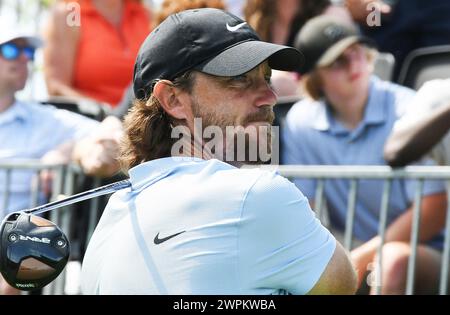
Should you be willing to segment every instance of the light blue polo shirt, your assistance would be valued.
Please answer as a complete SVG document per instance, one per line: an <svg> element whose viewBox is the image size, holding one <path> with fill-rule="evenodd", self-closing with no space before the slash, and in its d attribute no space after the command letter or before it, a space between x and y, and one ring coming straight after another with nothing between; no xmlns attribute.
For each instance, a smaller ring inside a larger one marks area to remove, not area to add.
<svg viewBox="0 0 450 315"><path fill-rule="evenodd" d="M323 101L302 100L295 104L288 113L285 126L282 131L283 146L282 159L283 164L324 165L386 165L383 155L384 144L397 118L403 114L415 94L413 90L379 79L373 75L370 84L369 96L362 122L353 130L349 130L334 118L329 106ZM354 236L361 241L366 241L377 235L383 183L379 180L359 180L354 230ZM349 189L349 180L326 180L325 191L331 222L334 227L343 231L345 227L348 195ZM414 197L415 181L396 180L392 182L392 187L389 206L388 223L392 222L410 206ZM309 200L314 200L316 180L298 179L294 182ZM424 195L446 190L442 182L429 181L424 184ZM439 240L433 245L439 247L443 244ZM426 164L433 164L430 160Z"/></svg>
<svg viewBox="0 0 450 315"><path fill-rule="evenodd" d="M180 157L159 159L147 162L130 169L131 188L115 193L110 200L89 243L82 266L82 290L84 294L278 294L282 293L303 294L311 290L320 277L334 253L336 242L333 236L319 222L310 208L307 200L291 182L275 173L256 169L239 169L217 160L186 159Z"/></svg>
<svg viewBox="0 0 450 315"><path fill-rule="evenodd" d="M16 101L13 105L3 112L0 113L0 160L36 159L40 159L49 151L55 149L60 145L66 142L79 139L88 135L99 125L99 122L66 110L57 109L53 106L43 105L31 102ZM10 193L7 209L0 209L0 216L3 217L6 213L31 207L31 198L30 194L33 172L26 170L16 170L11 173ZM4 186L6 172L0 169L0 205L3 205L5 185Z"/></svg>

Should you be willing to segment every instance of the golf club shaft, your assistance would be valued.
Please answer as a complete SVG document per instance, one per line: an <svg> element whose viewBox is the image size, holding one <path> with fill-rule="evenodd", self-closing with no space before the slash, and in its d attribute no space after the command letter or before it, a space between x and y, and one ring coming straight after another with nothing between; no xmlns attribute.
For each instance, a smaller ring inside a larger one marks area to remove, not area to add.
<svg viewBox="0 0 450 315"><path fill-rule="evenodd" d="M39 206L34 208L21 210L20 212L24 212L30 214L38 214L76 203L82 201L104 195L112 193L122 189L127 188L131 186L131 182L127 179L113 183L103 186L86 191L66 198Z"/></svg>

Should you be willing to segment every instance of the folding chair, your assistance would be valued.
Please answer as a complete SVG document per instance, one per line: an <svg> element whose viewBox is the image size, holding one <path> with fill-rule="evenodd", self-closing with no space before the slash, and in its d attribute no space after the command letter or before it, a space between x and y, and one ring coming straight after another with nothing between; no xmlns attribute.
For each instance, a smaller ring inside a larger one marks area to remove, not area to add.
<svg viewBox="0 0 450 315"><path fill-rule="evenodd" d="M450 78L450 45L443 45L439 46L435 46L417 49L408 54L404 62L399 75L398 82L400 84L417 90L427 81L435 79L443 79Z"/></svg>
<svg viewBox="0 0 450 315"><path fill-rule="evenodd" d="M87 100L76 100L64 97L54 97L54 96L40 103L46 105L51 105L59 109L68 110L99 121L103 120L105 117L111 113L111 107L107 104L101 104L93 101Z"/></svg>

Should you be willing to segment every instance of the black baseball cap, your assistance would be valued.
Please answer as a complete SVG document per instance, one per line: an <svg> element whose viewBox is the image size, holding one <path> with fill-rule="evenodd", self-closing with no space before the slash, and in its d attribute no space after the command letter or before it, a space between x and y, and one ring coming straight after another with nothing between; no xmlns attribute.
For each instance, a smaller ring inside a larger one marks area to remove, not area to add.
<svg viewBox="0 0 450 315"><path fill-rule="evenodd" d="M203 8L184 11L171 15L150 33L142 45L137 57L134 69L133 88L136 98L141 99L146 98L150 94L153 83L158 79L172 80L189 70L197 70L209 74L219 76L235 76L248 72L267 59L271 68L279 70L292 71L297 69L303 63L303 55L293 47L278 45L261 41L256 33L246 22L232 14L218 9L208 8Z"/></svg>
<svg viewBox="0 0 450 315"><path fill-rule="evenodd" d="M375 47L375 43L370 39L361 35L355 25L340 21L333 16L325 15L321 15L309 20L302 28L297 35L293 46L302 51L305 57L305 63L298 72L305 74L319 66L328 66L333 62L350 46L356 43L361 43L371 47Z"/></svg>

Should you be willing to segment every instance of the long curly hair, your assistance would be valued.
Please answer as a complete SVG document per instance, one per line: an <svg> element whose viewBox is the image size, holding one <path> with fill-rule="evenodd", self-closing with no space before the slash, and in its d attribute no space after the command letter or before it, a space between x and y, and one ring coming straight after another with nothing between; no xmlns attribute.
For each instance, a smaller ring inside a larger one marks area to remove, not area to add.
<svg viewBox="0 0 450 315"><path fill-rule="evenodd" d="M270 42L272 39L271 28L278 16L275 0L247 0L244 10L245 19L256 31L262 40ZM290 32L296 34L306 22L307 20L320 14L331 4L329 0L298 0L300 9L293 21Z"/></svg>
<svg viewBox="0 0 450 315"><path fill-rule="evenodd" d="M128 113L125 117L123 122L124 130L124 136L121 140L119 161L124 172L126 172L131 168L143 162L171 156L171 149L176 140L171 137L172 127L182 123L165 112L157 98L152 94L146 99L136 99ZM173 86L190 93L192 91L195 80L195 71L189 71L172 81Z"/></svg>

